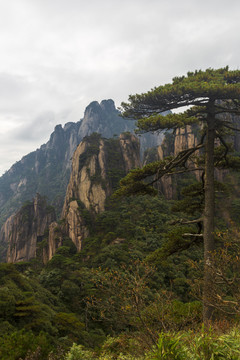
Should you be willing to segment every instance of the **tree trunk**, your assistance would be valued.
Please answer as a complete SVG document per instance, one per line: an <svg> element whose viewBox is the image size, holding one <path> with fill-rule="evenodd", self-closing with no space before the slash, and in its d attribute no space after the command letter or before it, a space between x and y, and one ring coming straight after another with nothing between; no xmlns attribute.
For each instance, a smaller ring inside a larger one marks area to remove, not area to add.
<svg viewBox="0 0 240 360"><path fill-rule="evenodd" d="M214 179L214 142L215 140L214 117L209 117L207 123L207 130L205 150L205 182L204 186L205 190L205 196L204 217L203 221L204 227L203 235L204 241L204 273L203 296L203 322L207 325L212 318L213 312L213 307L209 304L208 300L209 296L208 295L211 291L211 273L210 268L211 264L211 260L210 256L211 252L215 250L214 229L214 212L215 202Z"/></svg>

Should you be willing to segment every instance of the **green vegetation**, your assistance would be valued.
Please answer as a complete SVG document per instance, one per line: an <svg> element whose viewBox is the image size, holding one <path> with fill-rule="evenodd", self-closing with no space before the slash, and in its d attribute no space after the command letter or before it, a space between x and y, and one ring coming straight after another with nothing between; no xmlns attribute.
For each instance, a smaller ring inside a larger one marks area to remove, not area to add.
<svg viewBox="0 0 240 360"><path fill-rule="evenodd" d="M240 357L240 343L239 345L240 335L239 330L233 330L224 335L219 335L212 330L206 331L203 330L196 333L190 331L186 332L171 333L165 332L160 333L158 341L151 351L146 352L143 356L135 353L131 354L125 352L124 346L129 345L133 347L133 344L126 344L126 340L122 339L114 339L110 338L103 344L103 351L99 354L93 352L85 349L80 345L74 344L66 356L66 360L91 360L95 359L104 360L184 360L188 359L195 360L209 360L213 359L224 360L238 360ZM134 343L135 347L139 346L139 343Z"/></svg>
<svg viewBox="0 0 240 360"><path fill-rule="evenodd" d="M117 188L121 179L126 173L124 166L124 162L122 158L120 145L118 138L113 138L109 139L104 139L104 152L107 157L106 161L107 171L107 177L109 182L109 186L114 190ZM100 146L101 134L94 133L84 138L87 142L88 145L86 150L80 155L79 162L79 168L82 168L84 166L88 166L90 160L94 155L98 155L100 150ZM92 183L100 183L103 187L107 187L106 181L102 178L101 173L101 169L97 167L96 172L93 176L89 176Z"/></svg>
<svg viewBox="0 0 240 360"><path fill-rule="evenodd" d="M203 167L206 157L202 149L207 146L204 139L208 136L208 100L213 97L222 101L214 103L213 110L236 112L239 100L234 98L238 92L239 72L230 72L226 69L189 73L188 77L176 78L172 84L161 87L146 94L130 97L131 103L137 109L135 116L146 115L140 105L149 106L151 114L139 122L139 126L143 131L156 127L171 128L199 122L198 114L202 114L201 121L207 123L197 137L201 146L196 145L193 152L183 151L177 159L181 161L176 165L176 158L168 157L161 162L156 161L155 150L148 152L148 164L142 169L136 169L121 181L122 187L118 192L130 195L121 199L114 196L107 200L105 211L93 216L85 208L83 203L76 199L79 211L89 229L89 236L83 240L81 252L77 253L75 245L62 232L63 219L57 226L56 235L63 242L47 265L42 264L42 250L46 245L46 237L39 238L37 257L28 262L12 264L0 264L0 358L8 360L94 360L172 360L191 359L195 360L240 359L240 298L239 215L240 211L239 196L239 174L229 172L224 186L217 181L213 182L215 220L214 229L214 251L208 252L208 292L206 298L206 260L202 238L202 214L206 209L206 189L203 183L197 181L193 172L189 173L182 172L190 160L194 162L194 166ZM223 127L222 120L214 117L220 128L215 129L219 142L226 146L216 148L213 155L215 165L225 168L227 163L235 166L239 161L239 157L223 139L223 135L231 135ZM116 189L124 170L119 165L119 142L115 139L109 139L104 143L108 150L108 174L112 188ZM174 178L175 200L168 201L157 194L157 188L149 187L159 179L167 168L171 174L178 170L182 173L179 179ZM89 138L89 147L80 160L80 165L86 165L91 156L99 154L100 134L94 134ZM188 109L184 116L169 114L164 118L157 113L168 108L174 92L172 108L197 102L200 107ZM202 326L202 314L205 307L211 307L211 322L206 326ZM164 154L172 150L174 133L170 131L166 136ZM23 219L28 217L29 203L23 206ZM133 115L131 105L125 105L127 114ZM102 181L98 171L92 182ZM133 190L142 194L137 197L131 196ZM234 102L225 100L230 92ZM193 156L195 149L202 151ZM226 148L234 155L229 157ZM48 212L52 211L52 207L45 207ZM198 127L194 125L196 135ZM148 184L141 180L149 180Z"/></svg>
<svg viewBox="0 0 240 360"><path fill-rule="evenodd" d="M57 215L60 215L62 208L66 191L70 176L70 168L69 163L72 151L71 147L74 143L78 144L82 141L82 137L86 134L92 131L97 131L105 137L109 138L116 134L117 136L127 129L134 132L135 125L133 121L122 119L119 115L119 111L116 109L112 100L102 101L101 105L96 102L89 105L88 110L94 114L93 120L88 128L86 121L74 123L68 123L66 128L62 130L61 126L57 126L51 136L48 142L36 150L23 157L23 159L15 163L10 170L0 177L0 196L1 200L0 215L0 227L8 217L19 209L23 202L34 197L37 192L48 197L49 203L55 207Z"/></svg>
<svg viewBox="0 0 240 360"><path fill-rule="evenodd" d="M208 354L226 354L228 348L229 354L238 356L238 348L239 334L237 329L231 332L231 327L238 324L238 313L231 315L234 307L233 302L238 303L238 292L233 288L221 287L211 294L214 298L219 293L223 302L218 301L216 311L221 320L211 332L201 331L202 303L196 298L201 298L202 267L201 263L202 243L197 244L183 251L176 250L166 257L166 247L169 242L169 235L179 225L172 225L178 218L171 210L172 203L161 198L146 195L125 199L121 201L109 200L106 211L98 215L91 229L89 238L84 240L82 252L78 253L70 240L65 239L63 244L45 267L38 258L24 263L0 264L0 328L1 358L6 359L95 359L172 359L187 355L189 359L200 359L204 351ZM233 251L238 245L237 240L214 257L217 268L221 265L231 283L240 265ZM235 233L219 232L218 236L220 243L229 243ZM154 267L152 258L159 248L165 249L165 255ZM229 329L229 334L223 335L225 328ZM225 301L231 299L227 307Z"/></svg>
<svg viewBox="0 0 240 360"><path fill-rule="evenodd" d="M160 161L153 162L140 169L132 170L121 182L121 188L117 193L123 195L142 193L153 193L152 185L163 176L192 171L198 169L203 175L203 189L204 193L203 204L203 210L197 222L202 222L203 226L202 234L204 246L204 304L203 315L206 325L213 315L213 309L210 305L208 298L208 290L210 286L209 270L210 262L210 254L216 247L214 235L215 227L214 219L215 215L215 202L214 169L239 169L239 157L233 155L233 147L228 143L230 135L240 130L238 124L233 115L240 115L240 70L230 71L227 67L222 69L201 71L189 72L187 76L175 77L171 84L157 87L146 93L129 96L129 103L122 103L123 109L123 116L137 119L138 132L142 133L151 131L172 130L183 128L187 125L198 125L201 130L201 135L198 143L180 151L175 156L171 156ZM184 109L181 113L170 113L164 116L161 112L177 109ZM195 232L187 237L196 237ZM151 178L155 175L154 180Z"/></svg>

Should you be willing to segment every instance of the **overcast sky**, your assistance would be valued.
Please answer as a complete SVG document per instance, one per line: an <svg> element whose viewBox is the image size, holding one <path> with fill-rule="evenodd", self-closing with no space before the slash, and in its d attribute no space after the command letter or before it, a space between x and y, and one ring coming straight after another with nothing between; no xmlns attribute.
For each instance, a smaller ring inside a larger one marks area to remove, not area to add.
<svg viewBox="0 0 240 360"><path fill-rule="evenodd" d="M117 106L128 99L128 95L147 91L156 86L170 82L173 77L196 69L217 68L229 65L231 69L239 69L240 61L240 0L84 0L0 0L0 174L9 169L12 164L47 141L56 124L79 120L83 115L86 106L92 101L112 98Z"/></svg>

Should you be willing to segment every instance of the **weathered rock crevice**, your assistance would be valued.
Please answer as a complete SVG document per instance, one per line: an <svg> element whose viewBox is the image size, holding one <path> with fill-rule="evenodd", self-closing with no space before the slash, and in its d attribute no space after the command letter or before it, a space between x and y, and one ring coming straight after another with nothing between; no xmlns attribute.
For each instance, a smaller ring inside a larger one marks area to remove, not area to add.
<svg viewBox="0 0 240 360"><path fill-rule="evenodd" d="M47 205L46 200L37 194L33 201L25 203L17 213L9 218L2 229L1 236L1 241L5 241L8 245L7 256L7 262L11 262L13 263L21 261L27 261L35 257L36 258L37 244L42 241L50 224L55 220L55 213L54 208Z"/></svg>
<svg viewBox="0 0 240 360"><path fill-rule="evenodd" d="M137 138L130 134L121 134L119 139L103 139L98 134L94 134L83 140L77 148L73 156L72 167L72 171L67 189L61 218L65 220L64 230L65 234L71 239L76 246L77 250L80 251L82 246L82 240L88 236L89 232L87 224L87 215L92 217L105 210L105 201L112 193L117 183L129 170L140 166L140 157L139 142Z"/></svg>

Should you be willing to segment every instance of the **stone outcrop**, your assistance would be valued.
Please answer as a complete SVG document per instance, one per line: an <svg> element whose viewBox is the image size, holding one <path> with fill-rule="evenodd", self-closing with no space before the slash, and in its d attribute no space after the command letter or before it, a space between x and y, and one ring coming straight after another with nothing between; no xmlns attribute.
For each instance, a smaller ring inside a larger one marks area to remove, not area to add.
<svg viewBox="0 0 240 360"><path fill-rule="evenodd" d="M54 208L48 206L44 198L37 194L33 201L27 203L14 215L7 221L2 229L1 237L2 235L4 237L4 241L8 243L7 262L11 262L13 263L21 261L27 261L36 256L37 244L43 240L45 233L49 226L55 219L55 213Z"/></svg>
<svg viewBox="0 0 240 360"><path fill-rule="evenodd" d="M104 100L99 103L96 101L91 102L85 109L84 116L81 122L78 133L78 137L82 140L86 136L96 133L101 134L103 137L110 138L123 132L129 131L133 132L135 127L134 121L127 120L120 117L120 113L115 107L114 100L108 99L110 100Z"/></svg>
<svg viewBox="0 0 240 360"><path fill-rule="evenodd" d="M174 155L177 155L180 151L191 148L197 145L197 136L194 134L193 127L189 125L188 125L183 128L180 128L176 130L176 132L174 142Z"/></svg>
<svg viewBox="0 0 240 360"><path fill-rule="evenodd" d="M157 147L153 158L150 158L149 154L145 159L145 163L158 160L163 160L167 156L176 156L180 151L196 146L198 142L198 137L199 129L195 126L188 125L183 128L177 128L175 134L170 132L165 134L165 137L161 145ZM164 176L157 182L157 186L159 193L163 194L167 199L173 199L176 194L176 185L174 180L174 176L168 176ZM196 171L195 175L199 181L200 179L200 175L198 171Z"/></svg>
<svg viewBox="0 0 240 360"><path fill-rule="evenodd" d="M65 233L69 236L76 246L79 252L81 249L82 240L88 235L88 230L86 225L87 217L96 215L104 210L106 198L111 195L121 177L122 177L131 169L140 166L140 160L139 141L130 133L120 135L119 139L103 139L98 134L94 134L84 139L77 148L73 157L72 170L63 208L62 217L65 221Z"/></svg>
<svg viewBox="0 0 240 360"><path fill-rule="evenodd" d="M14 220L14 214L10 216L3 225L0 231L0 245L2 250L1 251L1 258L5 261L7 254L8 241L9 235L11 231L12 224Z"/></svg>
<svg viewBox="0 0 240 360"><path fill-rule="evenodd" d="M183 150L188 149L194 147L199 143L200 137L200 132L201 128L197 125L192 126L188 125L183 128L176 129L175 134L168 133L162 143L157 149L154 160L151 161L162 160L166 156L172 155L175 156ZM173 199L176 194L176 179L172 176L163 176L158 182L157 184L159 192L163 194L167 199ZM236 152L240 150L240 135L237 131L237 133L229 137L227 143L231 143ZM229 173L229 170L225 169L215 169L215 178L217 181L224 182L224 180ZM202 171L197 170L192 173L198 181L201 181ZM216 145L219 145L218 141L216 139ZM200 154L200 151L197 151L196 154ZM235 122L239 121L237 117ZM146 158L145 163L149 160Z"/></svg>
<svg viewBox="0 0 240 360"><path fill-rule="evenodd" d="M157 151L157 158L158 160L162 160L167 156L175 154L176 150L175 145L176 147L176 142L178 147L180 147L180 139L176 140L176 136L171 135L173 134L168 134L163 141L162 145L158 146ZM163 194L164 197L169 200L174 198L174 189L172 176L165 175L167 176L164 176L159 180L157 184L158 190L159 193Z"/></svg>
<svg viewBox="0 0 240 360"><path fill-rule="evenodd" d="M112 99L100 101L100 103L94 101L88 105L84 113L84 117L78 122L69 122L64 125L57 125L50 137L49 141L38 149L25 156L11 167L4 175L0 177L0 227L10 215L16 212L24 202L35 196L37 192L49 199L49 203L54 206L58 215L60 215L62 208L66 191L70 176L72 159L73 154L77 147L84 137L93 133L97 133L106 138L118 136L125 131L134 132L135 122L131 120L127 120L119 116L120 114L116 108ZM140 137L141 149L141 153L147 148L161 144L162 135L154 134L147 134Z"/></svg>
<svg viewBox="0 0 240 360"><path fill-rule="evenodd" d="M38 193L32 202L28 202L14 215L9 218L2 228L1 233L0 242L8 243L7 262L27 261L35 257L37 252L41 256L44 263L52 258L59 246L63 245L64 238L70 238L75 245L78 252L81 250L82 240L88 236L89 232L88 228L89 222L93 220L95 215L104 211L106 198L111 195L121 178L131 169L140 166L140 148L138 139L130 133L121 134L119 138L111 139L102 138L99 134L94 133L90 136L84 138L77 148L73 156L72 165L72 170L68 186L63 207L61 225L55 221L55 213L53 208L47 205L45 200Z"/></svg>
<svg viewBox="0 0 240 360"><path fill-rule="evenodd" d="M49 231L48 240L45 245L42 249L42 253L39 255L42 256L43 263L45 264L50 260L51 260L56 251L59 247L63 245L63 240L61 231L59 225L56 221L53 221L49 226Z"/></svg>

